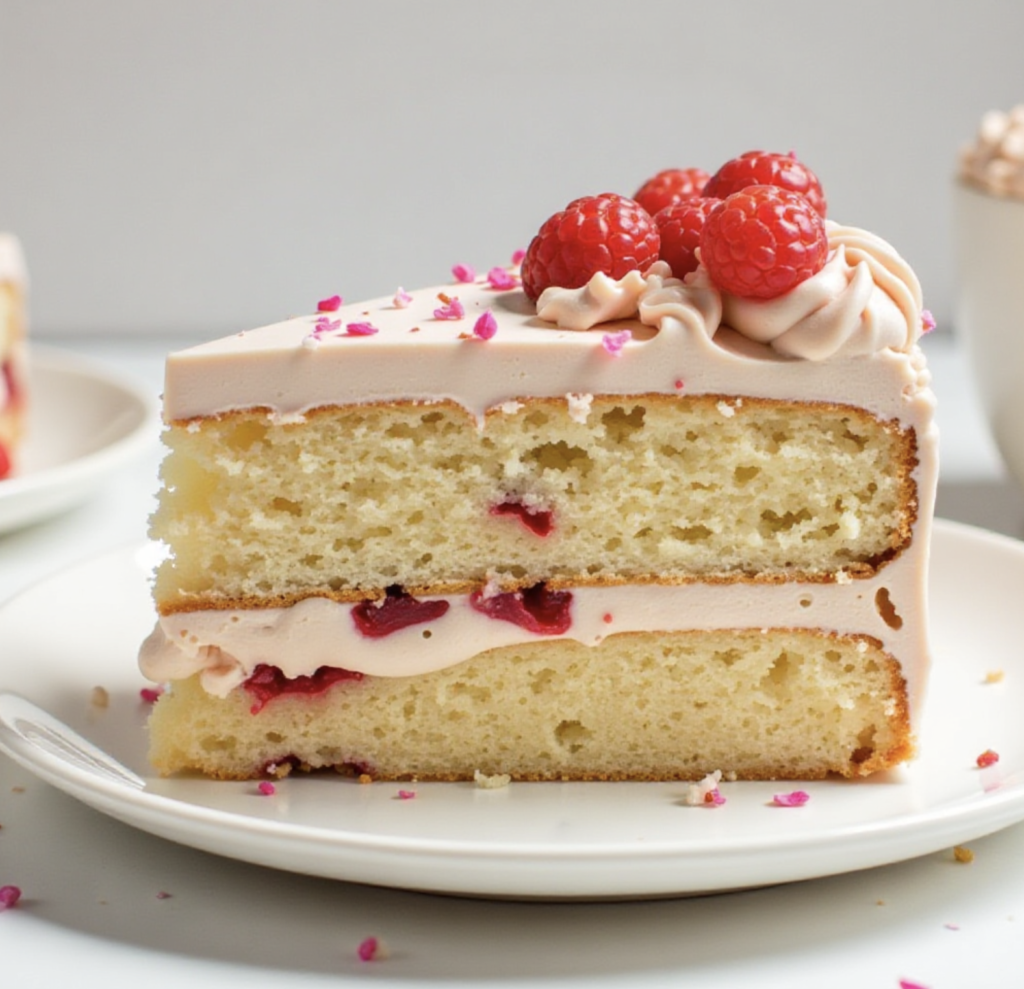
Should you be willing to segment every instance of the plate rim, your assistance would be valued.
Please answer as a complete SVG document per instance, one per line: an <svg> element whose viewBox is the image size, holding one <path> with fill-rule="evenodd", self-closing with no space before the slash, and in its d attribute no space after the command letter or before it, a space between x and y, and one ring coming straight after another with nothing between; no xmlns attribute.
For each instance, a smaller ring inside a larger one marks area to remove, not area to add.
<svg viewBox="0 0 1024 989"><path fill-rule="evenodd" d="M247 815L234 810L205 806L148 790L136 791L106 780L67 772L63 762L58 770L39 765L39 759L11 750L0 736L0 747L33 773L99 811L145 831L223 855L278 868L289 868L244 850L235 856L200 842L171 837L167 831L226 829L247 835L249 842L274 843L289 847L297 843L333 850L338 859L358 854L396 857L399 869L411 858L432 860L436 866L456 862L471 866L499 861L506 867L529 861L540 867L557 859L578 872L596 862L619 869L626 863L647 867L658 861L676 868L701 856L733 855L747 858L771 853L788 859L799 849L810 859L840 842L858 851L855 865L838 864L832 873L861 869L918 856L1001 829L1024 818L1024 783L1017 782L994 791L967 796L892 818L838 824L815 834L796 830L793 834L749 835L706 838L681 835L679 841L653 840L641 843L604 841L571 846L544 841L530 843L490 840L467 845L455 839L383 834ZM966 524L935 519L935 538L1012 555L1024 566L1024 542ZM488 895L506 895L491 882L442 884L380 880L377 884ZM95 566L102 560L126 562L134 554L133 566L141 572L137 557L153 544L133 542L59 572ZM923 827L929 837L908 853L897 851L864 858L867 849L880 834L901 847ZM696 891L677 877L658 890L647 888L609 895L645 896ZM0 618L31 590L29 586L0 607ZM806 875L791 875L791 880L833 874L816 867ZM622 784L578 784L548 783L544 786L617 786ZM669 782L650 784L663 790L687 785ZM349 878L335 869L316 874L334 878ZM543 891L532 894L545 899L564 895ZM723 890L737 887L731 882L713 888ZM58 575L52 575L31 586L38 587ZM471 783L438 785L472 787Z"/></svg>

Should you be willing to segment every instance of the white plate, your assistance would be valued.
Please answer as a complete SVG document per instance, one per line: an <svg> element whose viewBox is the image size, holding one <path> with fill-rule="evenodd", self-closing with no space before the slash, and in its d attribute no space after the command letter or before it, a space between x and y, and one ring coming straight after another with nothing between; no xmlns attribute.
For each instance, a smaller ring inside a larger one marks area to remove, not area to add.
<svg viewBox="0 0 1024 989"><path fill-rule="evenodd" d="M1024 742L1019 713L1024 706L1024 614L1019 593L1024 583L1024 543L942 521L936 525L932 587L932 631L935 665L921 741L922 757L908 768L859 782L827 781L804 784L811 798L801 809L771 806L772 793L794 789L793 783L723 783L724 807L684 805L685 784L574 783L514 784L502 790L481 790L470 784L361 784L328 774L280 781L275 796L260 796L255 784L154 778L146 766L142 680L135 669L135 651L153 622L146 577L154 558L154 547L126 549L65 572L16 597L0 613L0 689L14 691L53 713L146 780L141 790L48 754L0 721L0 746L36 774L95 808L154 834L229 857L308 874L397 887L486 896L580 898L641 897L688 894L800 880L876 866L944 849L1024 819ZM974 759L989 747L1002 755L998 765L979 771ZM90 706L90 692L99 684L111 694L108 709ZM985 683L988 671L1003 670L1002 682ZM398 799L398 789L415 790L415 799Z"/></svg>
<svg viewBox="0 0 1024 989"><path fill-rule="evenodd" d="M155 399L119 377L77 357L34 345L30 352L29 375L29 423L18 476L0 481L0 533L44 519L85 500L113 471L157 439L159 417Z"/></svg>

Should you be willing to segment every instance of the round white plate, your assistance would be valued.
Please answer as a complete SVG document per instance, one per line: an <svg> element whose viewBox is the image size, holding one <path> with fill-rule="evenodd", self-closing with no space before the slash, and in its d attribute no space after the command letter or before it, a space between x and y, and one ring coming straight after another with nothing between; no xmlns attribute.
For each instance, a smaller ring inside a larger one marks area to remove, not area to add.
<svg viewBox="0 0 1024 989"><path fill-rule="evenodd" d="M46 518L87 499L112 471L157 440L159 416L155 399L122 378L78 357L34 345L30 351L29 376L29 423L18 476L0 480L0 534Z"/></svg>
<svg viewBox="0 0 1024 989"><path fill-rule="evenodd" d="M163 837L223 855L301 873L395 887L488 896L578 898L647 897L716 891L806 879L876 866L944 849L1024 819L1024 742L1019 713L1024 706L1024 612L1019 601L1024 579L1024 543L943 521L936 524L931 588L934 667L918 760L905 769L859 782L826 781L803 784L811 799L800 809L772 806L772 794L798 788L792 783L724 783L724 806L686 806L686 784L574 783L514 784L489 791L467 784L361 784L336 775L300 776L278 782L274 796L261 796L255 784L153 777L146 764L144 682L135 669L135 651L154 620L146 580L156 552L152 546L119 551L55 576L11 601L0 613L0 690L13 691L51 712L144 779L141 789L45 750L10 722L0 721L0 747L42 778L107 814ZM997 765L979 771L975 757L990 747L1002 756ZM90 704L95 685L109 692L109 707ZM986 682L994 670L1003 673L1000 682Z"/></svg>

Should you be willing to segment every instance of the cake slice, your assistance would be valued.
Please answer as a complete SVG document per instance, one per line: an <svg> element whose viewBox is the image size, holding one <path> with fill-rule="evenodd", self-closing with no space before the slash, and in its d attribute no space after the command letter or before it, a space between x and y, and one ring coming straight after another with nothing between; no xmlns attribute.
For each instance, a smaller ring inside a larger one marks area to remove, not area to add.
<svg viewBox="0 0 1024 989"><path fill-rule="evenodd" d="M0 480L16 472L19 448L25 429L27 383L25 298L27 282L22 254L18 241L12 235L0 232Z"/></svg>
<svg viewBox="0 0 1024 989"><path fill-rule="evenodd" d="M481 279L460 268L455 284L349 306L328 298L311 314L170 355L164 396L168 453L152 533L169 547L153 586L159 619L139 658L146 676L169 685L150 718L152 763L164 774L193 769L219 778L247 778L293 766L334 768L381 778L472 779L476 771L522 779L695 779L717 770L748 779L867 775L910 758L927 673L926 574L936 469L934 402L918 340L927 323L914 273L890 246L870 233L814 219L812 236L823 239L817 269L771 299L735 295L702 264L678 277L658 252L580 276L563 264L558 282L543 284L550 268L533 244L522 267L494 269Z"/></svg>

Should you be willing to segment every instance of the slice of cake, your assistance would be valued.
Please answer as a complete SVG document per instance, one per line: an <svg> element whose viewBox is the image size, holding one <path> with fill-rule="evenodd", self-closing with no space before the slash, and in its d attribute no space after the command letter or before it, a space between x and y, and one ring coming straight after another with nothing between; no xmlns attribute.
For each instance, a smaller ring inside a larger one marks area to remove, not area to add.
<svg viewBox="0 0 1024 989"><path fill-rule="evenodd" d="M151 760L161 772L197 770L219 778L246 778L288 767L331 767L381 778L472 779L476 771L522 779L695 779L717 770L748 779L867 775L909 758L928 665L925 585L936 466L934 402L918 340L927 321L916 276L888 244L867 232L825 222L810 190L738 181L726 171L714 204L687 198L654 218L630 199L590 196L545 223L522 264L477 277L459 265L455 284L345 307L337 297L320 302L318 312L170 355L165 390L167 459L152 534L170 549L154 580L159 622L140 652L143 673L168 686L151 717ZM775 240L743 227L745 209ZM696 232L699 251L681 252Z"/></svg>
<svg viewBox="0 0 1024 989"><path fill-rule="evenodd" d="M25 305L26 283L25 267L19 243L12 235L0 232L0 479L10 476L16 471L19 446L24 433L26 410L26 326Z"/></svg>

